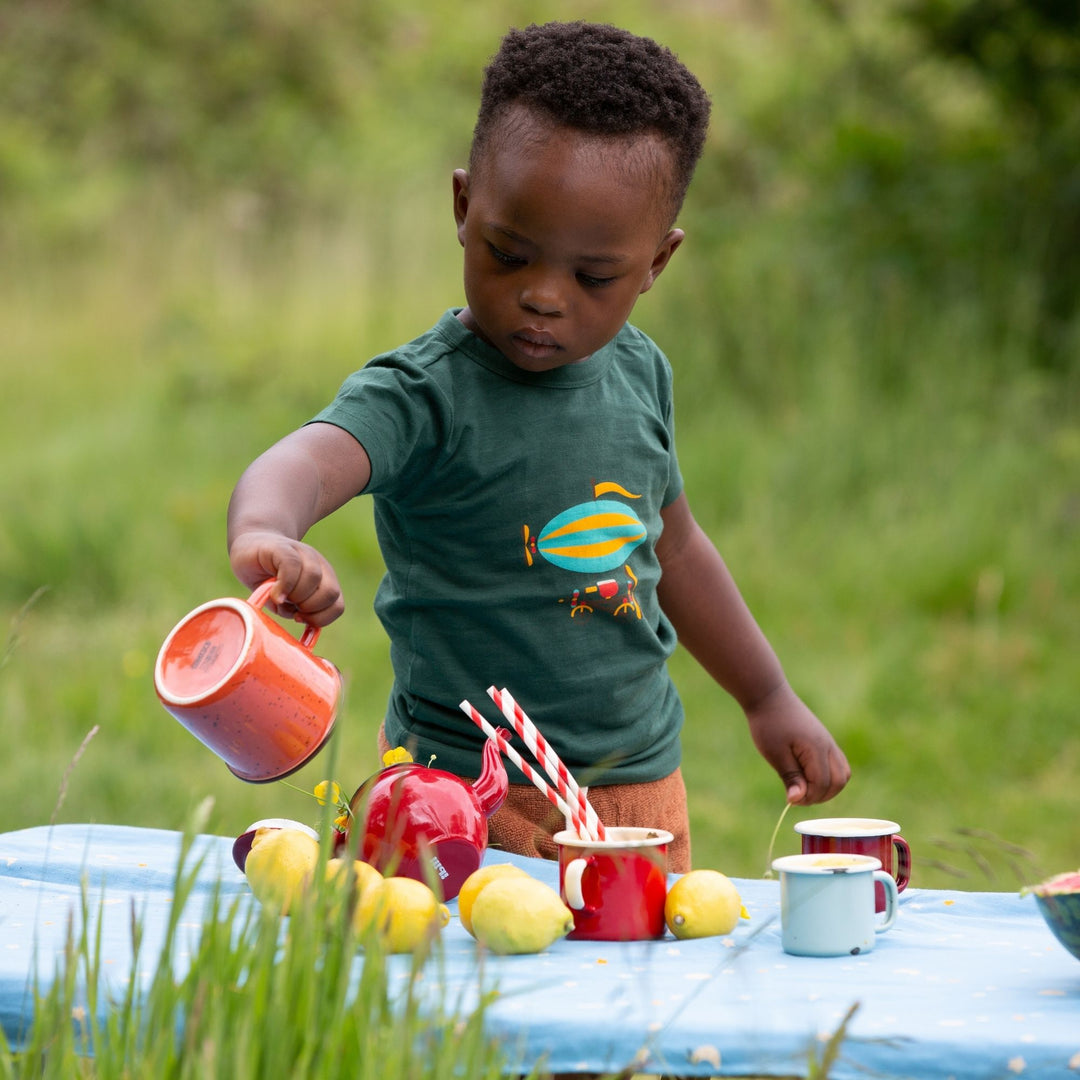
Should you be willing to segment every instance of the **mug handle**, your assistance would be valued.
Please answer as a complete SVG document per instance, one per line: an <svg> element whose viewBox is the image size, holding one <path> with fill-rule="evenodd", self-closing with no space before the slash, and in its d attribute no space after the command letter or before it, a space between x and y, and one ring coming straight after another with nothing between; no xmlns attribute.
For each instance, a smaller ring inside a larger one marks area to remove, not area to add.
<svg viewBox="0 0 1080 1080"><path fill-rule="evenodd" d="M911 855L909 843L901 835L895 835L893 841L896 860L895 877L898 891L903 891L909 883L911 866Z"/></svg>
<svg viewBox="0 0 1080 1080"><path fill-rule="evenodd" d="M882 883L885 893L885 908L881 920L875 924L875 933L880 934L892 927L896 919L898 907L898 886L892 875L880 870L872 872L874 879Z"/></svg>
<svg viewBox="0 0 1080 1080"><path fill-rule="evenodd" d="M259 610L268 602L273 588L276 583L276 578L269 578L258 585L247 600L250 605ZM320 634L320 628L306 623L305 628L299 640L300 645L310 650L314 648Z"/></svg>
<svg viewBox="0 0 1080 1080"><path fill-rule="evenodd" d="M563 889L568 906L573 910L591 912L596 909L587 906L583 893L582 880L585 870L595 865L595 859L591 856L583 858L575 858L568 863L564 871L563 880Z"/></svg>

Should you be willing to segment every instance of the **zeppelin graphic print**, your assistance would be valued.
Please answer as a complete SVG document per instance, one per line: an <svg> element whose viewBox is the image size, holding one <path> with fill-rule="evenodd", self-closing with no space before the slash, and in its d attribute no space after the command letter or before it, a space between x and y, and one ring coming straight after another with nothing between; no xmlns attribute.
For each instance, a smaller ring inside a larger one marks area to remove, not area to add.
<svg viewBox="0 0 1080 1080"><path fill-rule="evenodd" d="M632 615L642 619L642 612L635 595L636 577L629 562L630 554L647 538L646 526L629 505L604 496L617 495L629 500L639 498L612 481L593 485L593 500L576 504L556 515L534 534L527 523L522 527L526 565L531 567L538 557L553 565L576 574L587 575L593 580L574 589L569 597L560 597L559 603L569 603L571 618L590 615L599 608L616 617ZM623 576L597 577L619 571Z"/></svg>

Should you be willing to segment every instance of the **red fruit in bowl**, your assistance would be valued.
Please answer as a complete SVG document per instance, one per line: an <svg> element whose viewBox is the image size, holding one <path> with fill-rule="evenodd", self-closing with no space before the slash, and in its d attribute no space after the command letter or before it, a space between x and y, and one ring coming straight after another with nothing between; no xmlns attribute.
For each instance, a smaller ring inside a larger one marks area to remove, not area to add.
<svg viewBox="0 0 1080 1080"><path fill-rule="evenodd" d="M1055 875L1029 890L1034 894L1040 912L1050 929L1061 944L1076 958L1080 960L1080 870Z"/></svg>

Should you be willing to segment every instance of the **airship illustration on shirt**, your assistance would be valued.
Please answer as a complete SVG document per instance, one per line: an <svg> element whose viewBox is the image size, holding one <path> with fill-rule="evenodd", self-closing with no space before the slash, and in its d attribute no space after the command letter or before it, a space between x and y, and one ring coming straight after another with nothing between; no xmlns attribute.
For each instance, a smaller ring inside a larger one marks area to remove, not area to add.
<svg viewBox="0 0 1080 1080"><path fill-rule="evenodd" d="M632 610L640 619L641 613L632 592L637 580L628 563L629 556L647 537L646 526L632 509L624 503L598 496L616 492L630 499L638 498L613 482L594 486L595 499L574 505L557 514L535 534L525 525L523 529L526 563L531 566L538 555L551 564L572 572L592 575L611 572L624 566L628 576L627 599L616 613ZM619 591L619 584L613 579L607 579L575 591L571 599L572 616L585 607L591 613L592 607L584 603L584 597L595 599L613 599Z"/></svg>

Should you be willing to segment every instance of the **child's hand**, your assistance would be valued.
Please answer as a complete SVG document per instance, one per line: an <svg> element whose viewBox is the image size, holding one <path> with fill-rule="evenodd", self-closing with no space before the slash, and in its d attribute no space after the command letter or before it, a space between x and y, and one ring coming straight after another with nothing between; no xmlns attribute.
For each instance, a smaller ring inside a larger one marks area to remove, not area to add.
<svg viewBox="0 0 1080 1080"><path fill-rule="evenodd" d="M842 790L850 778L850 768L845 756L827 729L786 682L747 712L752 737L760 753L772 766L785 784L788 803L807 805L829 800Z"/></svg>
<svg viewBox="0 0 1080 1080"><path fill-rule="evenodd" d="M364 490L370 477L370 462L362 446L350 434L331 424L314 422L296 430L263 452L244 472L233 491L228 510L228 539L230 563L237 577L252 588L271 577L278 579L272 598L276 612L316 626L324 626L343 614L344 604L336 574L323 556L314 548L300 540L312 526Z"/></svg>
<svg viewBox="0 0 1080 1080"><path fill-rule="evenodd" d="M250 531L234 537L230 546L229 556L233 571L240 580L252 588L272 576L279 582L271 594L271 606L281 616L294 618L314 626L324 626L339 617L344 611L344 603L339 583L333 568L316 549L305 543L271 531Z"/></svg>

